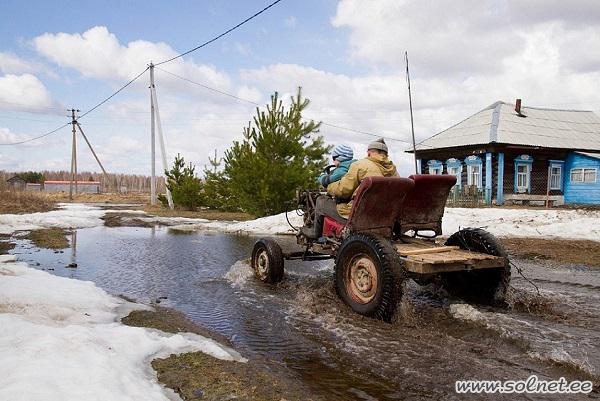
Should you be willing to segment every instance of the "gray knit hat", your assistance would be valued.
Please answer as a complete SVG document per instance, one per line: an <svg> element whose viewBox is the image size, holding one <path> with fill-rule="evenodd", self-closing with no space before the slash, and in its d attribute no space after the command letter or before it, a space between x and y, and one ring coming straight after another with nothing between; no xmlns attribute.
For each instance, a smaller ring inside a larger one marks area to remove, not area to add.
<svg viewBox="0 0 600 401"><path fill-rule="evenodd" d="M368 150L374 149L382 151L388 153L388 149L387 145L384 140L384 138L380 138L368 144Z"/></svg>

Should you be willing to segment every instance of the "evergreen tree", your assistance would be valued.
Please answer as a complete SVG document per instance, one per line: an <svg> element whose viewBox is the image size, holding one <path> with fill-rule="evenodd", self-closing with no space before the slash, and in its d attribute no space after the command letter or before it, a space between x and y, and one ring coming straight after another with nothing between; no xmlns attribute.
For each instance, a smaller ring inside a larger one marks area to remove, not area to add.
<svg viewBox="0 0 600 401"><path fill-rule="evenodd" d="M301 88L298 88L297 96L291 98L291 105L286 109L277 92L271 97L271 101L265 112L257 108L257 114L244 130L243 140L234 142L232 147L225 152L224 168L220 176L213 176L222 189L229 191L228 205L237 205L240 209L260 217L285 211L286 203L294 198L296 189L315 186L316 178L326 164L326 154L329 150L321 136L311 137L319 130L320 122L302 120L302 112L309 106L309 100L302 97Z"/></svg>
<svg viewBox="0 0 600 401"><path fill-rule="evenodd" d="M175 158L174 164L170 171L165 171L166 179L166 185L171 193L174 205L180 207L190 210L196 209L201 203L201 195L202 185L195 173L195 167L190 163L186 166L183 157L178 154ZM167 202L166 197L160 196L161 201L165 206Z"/></svg>

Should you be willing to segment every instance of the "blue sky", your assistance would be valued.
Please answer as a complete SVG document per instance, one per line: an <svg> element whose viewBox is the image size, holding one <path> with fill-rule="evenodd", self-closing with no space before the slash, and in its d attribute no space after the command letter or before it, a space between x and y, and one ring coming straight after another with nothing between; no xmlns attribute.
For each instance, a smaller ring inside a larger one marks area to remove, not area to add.
<svg viewBox="0 0 600 401"><path fill-rule="evenodd" d="M424 139L496 101L523 98L525 105L600 110L600 55L588 49L600 48L600 5L592 1L508 1L480 1L438 2L432 1L286 0L225 38L163 68L195 81L264 104L275 89L287 97L300 85L312 102L309 117L357 130L394 138L392 155L402 172L410 173L411 157L405 153L410 135L403 57L404 50L410 51L417 139ZM0 143L29 139L64 123L67 106L86 110L142 70L150 59L157 61L198 45L264 7L269 1L78 1L3 1L0 5ZM170 160L177 151L202 168L216 148L220 153L241 136L242 128L252 116L255 107L211 92L157 71L157 88ZM148 76L144 77L81 122L109 171L147 174L149 138ZM21 146L0 147L0 170L69 169L69 132L67 128L50 137ZM360 157L371 136L326 126L320 131L328 143L347 142ZM80 169L98 169L80 142Z"/></svg>

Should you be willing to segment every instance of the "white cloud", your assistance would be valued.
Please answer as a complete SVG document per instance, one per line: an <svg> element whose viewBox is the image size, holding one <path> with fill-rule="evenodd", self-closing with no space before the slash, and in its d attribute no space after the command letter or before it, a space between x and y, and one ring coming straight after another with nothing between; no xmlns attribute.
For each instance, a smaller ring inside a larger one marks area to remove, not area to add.
<svg viewBox="0 0 600 401"><path fill-rule="evenodd" d="M12 53L8 52L0 52L0 72L6 74L13 73L33 72L36 68L32 63L21 58Z"/></svg>
<svg viewBox="0 0 600 401"><path fill-rule="evenodd" d="M33 136L14 132L8 128L4 127L0 127L0 144L14 143L24 141L32 138ZM48 145L48 140L42 139L34 141L27 142L19 146L32 147L43 147ZM3 150L8 150L8 148L4 148Z"/></svg>
<svg viewBox="0 0 600 401"><path fill-rule="evenodd" d="M42 82L36 76L26 73L21 75L9 74L0 77L0 109L15 110L34 112L48 112L48 108L56 112L61 109L59 104L53 100L50 93Z"/></svg>
<svg viewBox="0 0 600 401"><path fill-rule="evenodd" d="M149 62L159 62L177 55L176 51L163 42L155 43L143 40L132 41L125 45L120 44L116 36L103 26L96 26L82 33L46 33L33 39L33 44L37 52L62 67L68 67L77 70L84 76L106 80L112 82L119 82L130 79L142 71ZM224 88L229 88L231 83L227 75L220 72L213 66L177 59L164 67L171 72ZM163 83L172 82L175 78L165 75Z"/></svg>

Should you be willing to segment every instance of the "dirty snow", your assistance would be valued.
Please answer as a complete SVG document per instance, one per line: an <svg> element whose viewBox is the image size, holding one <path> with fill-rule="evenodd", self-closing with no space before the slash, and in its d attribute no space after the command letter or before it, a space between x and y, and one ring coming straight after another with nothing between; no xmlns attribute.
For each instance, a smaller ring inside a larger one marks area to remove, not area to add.
<svg viewBox="0 0 600 401"><path fill-rule="evenodd" d="M245 361L237 352L207 338L191 333L167 334L156 330L125 326L119 320L132 310L144 307L112 296L97 287L93 283L54 276L16 262L12 256L3 256L0 260L0 378L0 400L161 400L178 399L174 392L160 386L149 363L152 359L182 352L201 351L224 360Z"/></svg>
<svg viewBox="0 0 600 401"><path fill-rule="evenodd" d="M576 210L514 209L496 208L447 208L443 220L443 234L449 235L464 227L481 227L500 237L527 237L577 239L585 239L600 241L600 211ZM184 230L197 230L204 229L221 231L232 233L270 235L295 233L288 224L284 214L266 217L244 222L211 222L172 227ZM302 219L294 212L290 212L288 216L292 225L298 227L302 225Z"/></svg>

